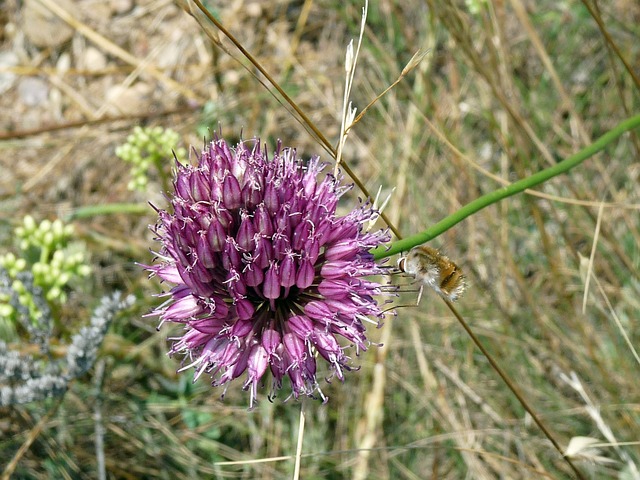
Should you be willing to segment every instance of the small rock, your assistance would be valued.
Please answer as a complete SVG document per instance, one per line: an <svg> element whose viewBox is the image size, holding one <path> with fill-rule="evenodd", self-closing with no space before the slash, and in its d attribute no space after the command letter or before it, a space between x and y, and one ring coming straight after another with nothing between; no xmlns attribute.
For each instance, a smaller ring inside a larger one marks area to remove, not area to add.
<svg viewBox="0 0 640 480"><path fill-rule="evenodd" d="M133 0L110 0L110 7L113 15L120 15L125 13L131 10L133 6Z"/></svg>
<svg viewBox="0 0 640 480"><path fill-rule="evenodd" d="M33 107L37 106L47 101L49 90L49 85L42 79L35 77L28 77L21 79L18 85L18 93L21 101L25 106Z"/></svg>
<svg viewBox="0 0 640 480"><path fill-rule="evenodd" d="M56 47L66 42L72 37L74 30L65 22L43 5L34 0L25 0L23 8L23 30L26 36L32 44L39 48ZM68 12L73 12L76 8L71 0L57 0L56 4Z"/></svg>
<svg viewBox="0 0 640 480"><path fill-rule="evenodd" d="M0 54L0 69L4 70L17 65L19 61L18 56L12 51L2 51ZM17 75L11 72L5 71L0 73L0 95L12 87L14 83Z"/></svg>
<svg viewBox="0 0 640 480"><path fill-rule="evenodd" d="M106 94L106 99L110 106L109 110L111 114L118 115L131 115L143 112L148 109L148 97L152 90L147 83L139 82L130 87L125 87L121 85L116 85L110 88Z"/></svg>
<svg viewBox="0 0 640 480"><path fill-rule="evenodd" d="M250 2L245 5L244 9L248 17L258 18L262 16L263 15L262 10L262 5L258 2Z"/></svg>
<svg viewBox="0 0 640 480"><path fill-rule="evenodd" d="M84 52L80 61L80 68L85 69L92 72L100 71L105 69L107 65L107 61L106 57L103 52L92 46L89 46Z"/></svg>
<svg viewBox="0 0 640 480"><path fill-rule="evenodd" d="M71 55L67 52L63 52L59 57L56 63L56 71L60 76L64 76L68 72L71 67Z"/></svg>
<svg viewBox="0 0 640 480"><path fill-rule="evenodd" d="M97 0L89 1L85 0L84 2L76 2L76 10L81 9L81 14L77 14L77 17L85 19L85 21L89 20L89 24L94 22L98 24L105 21L110 18L111 12L110 5L102 0Z"/></svg>

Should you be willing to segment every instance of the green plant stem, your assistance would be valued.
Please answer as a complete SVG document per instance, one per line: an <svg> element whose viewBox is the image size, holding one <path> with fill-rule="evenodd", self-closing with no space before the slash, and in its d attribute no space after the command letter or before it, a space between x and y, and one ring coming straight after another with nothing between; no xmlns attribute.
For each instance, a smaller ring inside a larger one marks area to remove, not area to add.
<svg viewBox="0 0 640 480"><path fill-rule="evenodd" d="M554 177L567 172L584 161L602 150L609 144L626 132L640 126L640 115L636 115L620 123L589 146L551 167L499 189L491 192L469 203L431 227L422 232L392 243L390 248L380 247L372 250L375 259L379 260L410 249L426 242L436 237L471 215L494 203L532 188Z"/></svg>
<svg viewBox="0 0 640 480"><path fill-rule="evenodd" d="M96 216L125 213L126 214L146 214L150 212L148 204L132 203L109 203L111 204L97 205L92 205L81 207L76 209L65 217L65 221L68 221L81 218L87 218Z"/></svg>
<svg viewBox="0 0 640 480"><path fill-rule="evenodd" d="M51 252L49 246L45 245L42 245L41 248L39 261L44 264L45 264L49 263L50 257Z"/></svg>
<svg viewBox="0 0 640 480"><path fill-rule="evenodd" d="M161 185L163 192L169 192L170 186L170 182L169 175L167 175L166 170L163 166L163 157L153 157L153 163L158 173L160 179ZM174 157L176 155L174 151Z"/></svg>

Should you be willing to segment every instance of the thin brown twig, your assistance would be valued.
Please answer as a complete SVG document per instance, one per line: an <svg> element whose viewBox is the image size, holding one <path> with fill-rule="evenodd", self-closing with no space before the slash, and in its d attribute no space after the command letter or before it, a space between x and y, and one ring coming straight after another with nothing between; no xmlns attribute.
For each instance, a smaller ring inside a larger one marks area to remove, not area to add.
<svg viewBox="0 0 640 480"><path fill-rule="evenodd" d="M443 298L443 300L461 325L465 330L473 342L487 359L491 366L514 395L525 410L529 413L536 424L562 457L569 465L576 475L578 479L584 480L583 476L568 456L565 455L560 445L535 412L507 374L497 363L493 357L480 341L463 318L449 301Z"/></svg>
<svg viewBox="0 0 640 480"><path fill-rule="evenodd" d="M312 121L292 99L291 99L277 82L266 70L242 45L202 4L199 0L192 0L198 8L207 18L212 23L220 30L249 61L267 80L278 92L286 102L296 113L303 124L307 126L330 154L335 158L337 153L335 149ZM345 172L354 182L366 198L373 198L368 190L355 174L349 166L343 161L341 164ZM380 216L397 238L402 238L399 231L386 215L383 211Z"/></svg>
<svg viewBox="0 0 640 480"><path fill-rule="evenodd" d="M78 128L89 125L96 125L106 123L111 123L120 121L141 120L192 112L200 106L193 106L189 106L157 112L148 112L141 114L104 117L91 120L85 120L73 121L60 124L52 125L31 129L0 132L0 141L5 140L29 137L62 130Z"/></svg>
<svg viewBox="0 0 640 480"><path fill-rule="evenodd" d="M581 1L590 14L598 26L601 33L611 48L616 54L633 80L637 88L640 89L640 78L635 74L634 70L622 54L617 45L613 40L606 28L606 27L600 16L586 0Z"/></svg>

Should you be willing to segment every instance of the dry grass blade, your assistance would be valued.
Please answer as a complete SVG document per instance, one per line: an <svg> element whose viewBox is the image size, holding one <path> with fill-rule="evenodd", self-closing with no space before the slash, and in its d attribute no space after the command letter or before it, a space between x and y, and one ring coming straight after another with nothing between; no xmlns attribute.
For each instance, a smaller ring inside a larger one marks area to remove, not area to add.
<svg viewBox="0 0 640 480"><path fill-rule="evenodd" d="M301 463L302 453L302 448L304 436L305 416L304 406L305 404L303 401L300 406L300 413L296 447L295 460L293 479L298 480L300 476Z"/></svg>
<svg viewBox="0 0 640 480"><path fill-rule="evenodd" d="M316 137L321 145L335 158L335 152L330 143L315 124L306 114L290 97L267 71L249 51L245 49L242 45L207 9L199 0L188 0L179 2L180 5L195 18L210 38L227 53L235 58L221 42L216 31L211 27L211 23L227 37L249 62L258 69L261 74L267 79L269 85L273 86L282 97L287 105L291 107L296 114L296 118L304 127L309 129ZM275 96L269 87L254 73L242 64L271 94ZM195 4L197 8L193 8L192 4Z"/></svg>
<svg viewBox="0 0 640 480"><path fill-rule="evenodd" d="M333 158L337 158L337 152L318 128L311 120L303 110L299 107L262 66L222 24L203 6L199 0L188 0L189 4L195 3L200 11L222 32L242 53L267 79L270 85L272 85L297 114L296 119L306 128L310 129L325 149L330 152ZM356 184L360 190L367 198L371 198L369 191L357 176L345 162L342 162L342 167L346 173ZM381 217L396 236L397 238L401 238L400 232L394 224L390 222L386 215L382 212ZM267 89L271 94L271 90L259 79L258 79ZM206 32L210 29L201 24ZM189 7L187 11L191 12L193 8ZM194 17L200 22L199 16Z"/></svg>
<svg viewBox="0 0 640 480"><path fill-rule="evenodd" d="M582 309L582 313L584 314L586 310L587 302L589 293L589 289L590 281L593 270L594 258L596 253L601 224L604 208L603 203L599 207L597 217L597 221L594 232L593 241L585 282L585 289L583 298Z"/></svg>
<svg viewBox="0 0 640 480"><path fill-rule="evenodd" d="M340 133L335 157L336 163L334 169L334 175L338 175L339 167L342 161L342 152L347 138L350 125L352 125L356 110L352 105L350 100L356 68L366 24L368 9L368 0L366 0L362 12L362 16L358 38L357 47L353 50L353 40L348 44L345 59L345 72L346 72L341 120Z"/></svg>
<svg viewBox="0 0 640 480"><path fill-rule="evenodd" d="M190 100L199 100L194 92L190 89L168 77L155 68L149 65L145 65L138 59L73 17L70 13L66 11L51 0L36 0L39 2L83 35L109 53L138 68L140 68L145 72L159 81L170 89L180 93Z"/></svg>
<svg viewBox="0 0 640 480"><path fill-rule="evenodd" d="M41 434L47 423L57 412L63 401L64 397L61 397L56 400L53 406L51 406L47 413L43 415L37 423L29 432L24 442L8 464L6 466L0 478L2 480L7 480L11 478L18 464L33 443L38 437Z"/></svg>
<svg viewBox="0 0 640 480"><path fill-rule="evenodd" d="M412 70L416 68L421 61L430 53L430 49L425 50L419 50L415 52L411 59L403 69L397 79L382 92L379 94L367 105L361 111L346 128L345 131L347 132L357 124L363 118L370 108L371 108L382 98L402 81Z"/></svg>
<svg viewBox="0 0 640 480"><path fill-rule="evenodd" d="M625 327L622 323L601 283L595 275L592 270L593 259L591 258L588 260L581 256L581 263L587 263L586 274L592 277L601 295L604 300L608 310L620 334L623 338L629 350L632 354L637 364L640 365L640 357ZM587 288L589 284L589 279L585 277L585 300L588 293ZM585 307L586 305L586 299L585 301Z"/></svg>
<svg viewBox="0 0 640 480"><path fill-rule="evenodd" d="M597 24L603 36L606 40L608 44L614 51L620 60L624 65L627 72L634 81L636 88L640 90L640 79L636 74L634 69L628 62L609 33L602 19L597 10L592 7L588 0L582 0L582 3L588 11Z"/></svg>
<svg viewBox="0 0 640 480"><path fill-rule="evenodd" d="M476 335L449 301L442 299L451 311L471 338L473 342L482 352L484 356L489 362L494 370L518 400L525 410L529 413L536 424L555 448L563 457L568 465L570 466L577 478L584 479L583 475L569 458L565 456L561 447L555 437L546 427L512 380L508 377L504 371L496 362L493 357L479 340Z"/></svg>

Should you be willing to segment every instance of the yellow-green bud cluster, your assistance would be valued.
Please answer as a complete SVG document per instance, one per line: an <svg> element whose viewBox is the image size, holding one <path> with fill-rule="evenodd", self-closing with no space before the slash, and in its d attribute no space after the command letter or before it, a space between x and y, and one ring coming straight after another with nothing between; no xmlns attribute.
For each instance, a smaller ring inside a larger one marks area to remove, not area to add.
<svg viewBox="0 0 640 480"><path fill-rule="evenodd" d="M40 314L31 295L17 277L20 272L31 270L34 285L42 288L45 297L51 306L64 304L67 300L66 287L75 279L88 276L91 270L87 262L86 253L83 246L72 242L74 231L73 225L66 225L60 220L51 221L45 220L39 224L30 216L25 216L22 225L15 229L15 236L20 251L18 255L11 253L0 255L0 265L6 270L13 281L11 287L18 295L20 303L28 309L31 322L37 322ZM0 297L0 316L15 321L17 313L7 298Z"/></svg>
<svg viewBox="0 0 640 480"><path fill-rule="evenodd" d="M149 178L149 172L152 167L158 167L168 159L173 157L172 150L178 158L183 158L187 155L185 148L177 148L180 138L178 133L170 129L165 129L159 126L153 127L143 127L136 126L133 131L127 138L127 142L117 147L115 152L117 156L126 162L131 164L131 179L128 184L129 190L145 191L147 187Z"/></svg>

